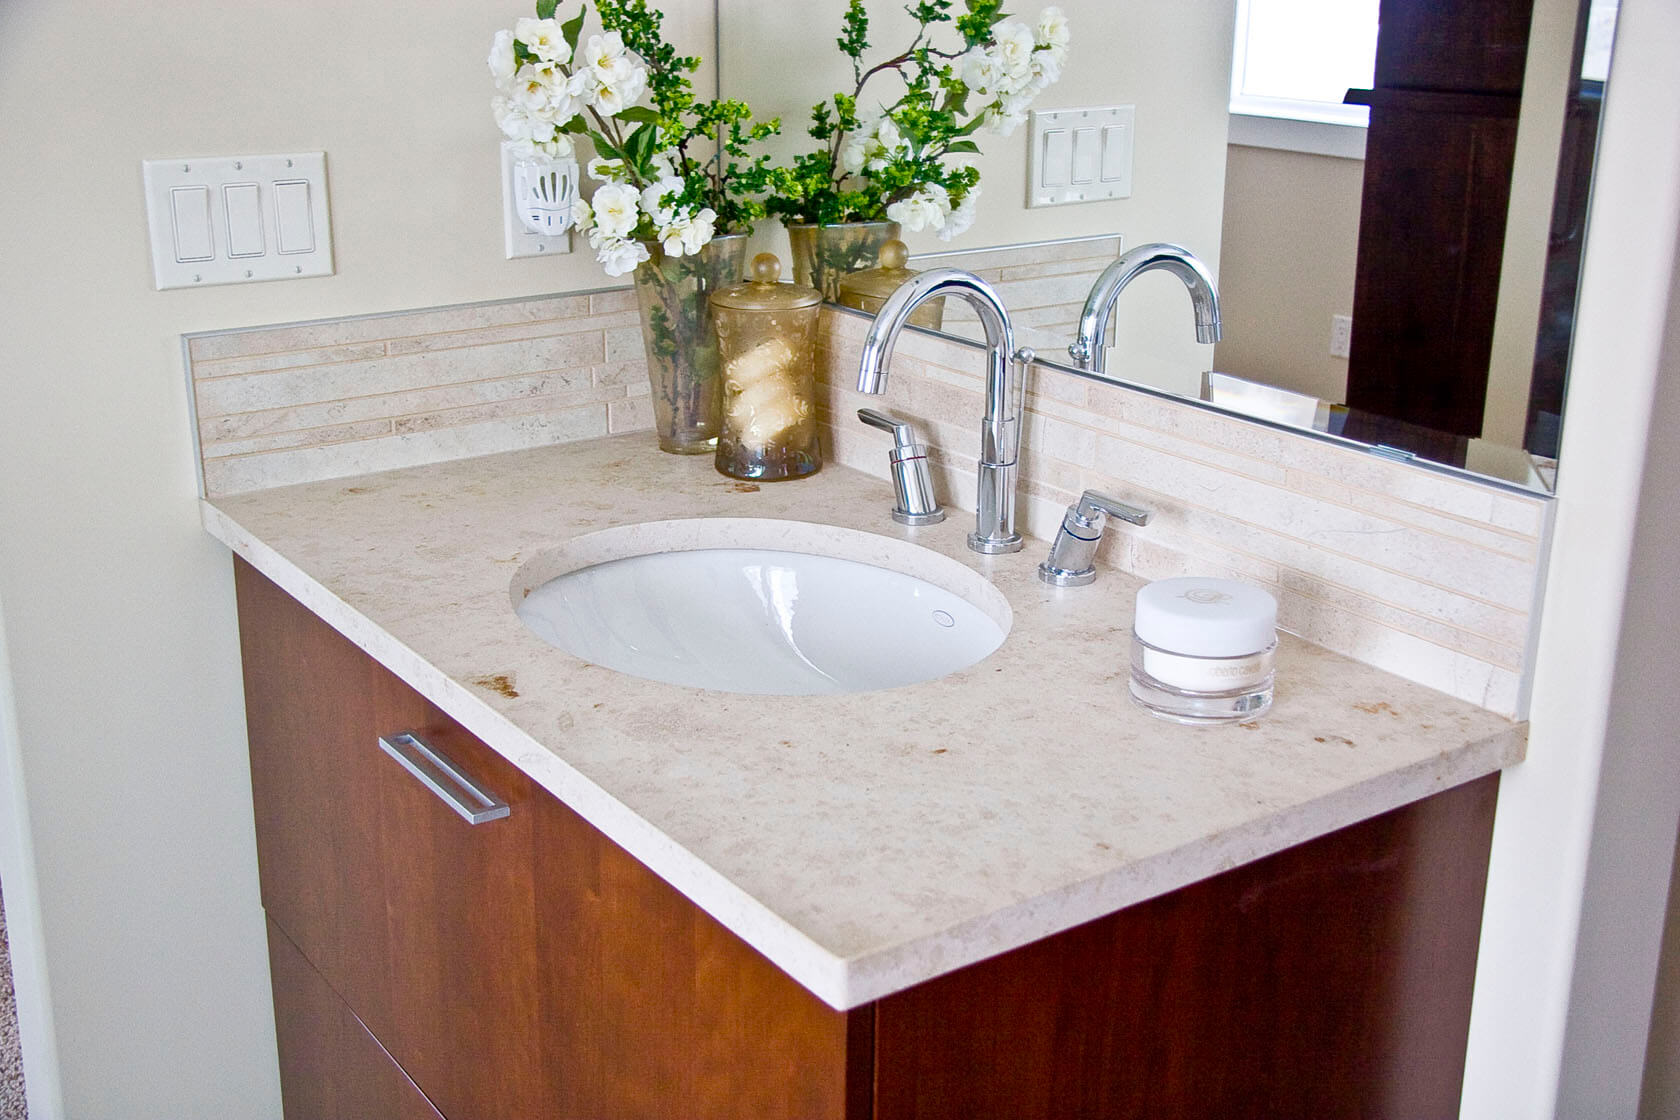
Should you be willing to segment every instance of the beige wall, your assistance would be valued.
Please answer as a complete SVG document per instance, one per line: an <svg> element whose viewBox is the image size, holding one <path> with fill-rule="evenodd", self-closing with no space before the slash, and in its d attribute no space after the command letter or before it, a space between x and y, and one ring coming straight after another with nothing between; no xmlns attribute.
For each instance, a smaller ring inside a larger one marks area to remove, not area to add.
<svg viewBox="0 0 1680 1120"><path fill-rule="evenodd" d="M1328 354L1332 315L1352 315L1363 170L1363 160L1233 145L1227 162L1219 284L1225 335L1215 350L1215 369L1339 403L1345 399L1348 362Z"/></svg>
<svg viewBox="0 0 1680 1120"><path fill-rule="evenodd" d="M1127 104L1137 105L1133 196L1127 199L1035 209L1026 208L1027 129L1008 137L980 133L983 192L978 221L969 234L945 244L926 234L910 238L912 251L985 246L1091 234L1120 233L1128 247L1157 240L1186 244L1218 272L1234 0L1185 5L1113 3L1109 0L1059 0L1072 23L1073 40L1064 78L1034 103L1040 109ZM720 0L723 92L747 99L765 115L780 115L784 122L783 152L793 153L815 143L803 134L812 104L851 84L849 65L835 47L845 0ZM1116 335L1130 351L1129 365L1110 363L1111 371L1195 395L1213 349L1194 342L1192 311L1182 284L1161 273L1142 277L1123 297ZM908 44L907 17L890 18L902 5L875 1L869 10L878 16L870 59ZM1029 2L1009 9L1022 20L1035 20L1041 5Z"/></svg>
<svg viewBox="0 0 1680 1120"><path fill-rule="evenodd" d="M47 976L62 1072L65 1116L126 1118L278 1117L277 1082L255 866L228 555L200 530L178 334L190 331L601 286L588 255L507 262L502 257L497 146L484 61L491 33L528 9L523 2L428 0L401 6L317 3L262 5L176 0L99 10L45 0L8 0L0 6L0 255L0 387L0 593L16 698L18 774L29 808ZM337 275L322 279L163 292L153 291L138 163L142 158L326 150ZM668 28L687 51L711 54L710 5L674 5Z"/></svg>

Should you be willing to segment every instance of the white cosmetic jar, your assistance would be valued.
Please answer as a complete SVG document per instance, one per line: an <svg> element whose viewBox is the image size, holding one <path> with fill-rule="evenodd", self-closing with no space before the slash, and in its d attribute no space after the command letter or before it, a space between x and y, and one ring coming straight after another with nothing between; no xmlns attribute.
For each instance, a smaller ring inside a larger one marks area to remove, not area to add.
<svg viewBox="0 0 1680 1120"><path fill-rule="evenodd" d="M1253 719L1272 706L1276 641L1276 600L1264 590L1232 580L1189 577L1156 581L1138 591L1134 621L1130 691L1135 701L1158 716L1184 723L1215 723Z"/></svg>

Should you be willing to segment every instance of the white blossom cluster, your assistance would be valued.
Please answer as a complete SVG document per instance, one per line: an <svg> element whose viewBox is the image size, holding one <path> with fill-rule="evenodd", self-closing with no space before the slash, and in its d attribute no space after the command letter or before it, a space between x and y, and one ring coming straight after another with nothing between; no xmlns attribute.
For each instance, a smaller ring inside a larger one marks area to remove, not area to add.
<svg viewBox="0 0 1680 1120"><path fill-rule="evenodd" d="M591 36L575 57L555 19L521 18L513 29L496 32L487 61L497 87L491 110L505 137L515 142L518 156L566 158L574 149L565 127L586 108L610 118L636 102L647 89L647 71L625 47L619 32ZM533 57L520 64L515 45L516 41Z"/></svg>
<svg viewBox="0 0 1680 1120"><path fill-rule="evenodd" d="M1027 120L1027 109L1035 96L1060 78L1071 37L1067 17L1057 6L1043 9L1034 28L1010 19L994 24L991 44L972 47L962 58L961 78L969 88L992 102L985 110L986 127L1006 137Z"/></svg>
<svg viewBox="0 0 1680 1120"><path fill-rule="evenodd" d="M1012 19L994 24L990 41L970 48L959 60L959 74L965 86L988 101L981 110L986 128L1006 136L1025 121L1031 100L1060 78L1071 38L1068 19L1059 7L1044 8L1033 28ZM975 219L980 188L975 184L954 204L947 189L938 183L925 183L908 197L889 204L885 214L909 231L935 230L941 240L949 240L969 230ZM848 175L880 170L894 159L913 155L913 149L889 114L877 111L865 114L840 149L840 165Z"/></svg>
<svg viewBox="0 0 1680 1120"><path fill-rule="evenodd" d="M655 157L656 182L640 190L625 180L626 169L622 160L591 159L587 173L603 184L595 192L592 205L579 202L575 210L579 229L585 231L606 274L617 277L632 271L651 254L635 233L644 214L650 221L663 253L670 258L696 254L714 238L717 214L709 207L684 206L677 204L687 185L672 169L669 157Z"/></svg>
<svg viewBox="0 0 1680 1120"><path fill-rule="evenodd" d="M954 207L945 186L928 182L907 198L888 205L885 212L889 219L898 223L906 230L913 232L929 229L936 230L939 238L947 241L959 236L971 227L975 219L980 189L979 183L971 187Z"/></svg>
<svg viewBox="0 0 1680 1120"><path fill-rule="evenodd" d="M882 110L878 109L861 116L855 130L848 134L840 153L841 168L849 175L856 175L866 169L873 171L883 169L892 159L912 154L912 146L902 135L895 121Z"/></svg>

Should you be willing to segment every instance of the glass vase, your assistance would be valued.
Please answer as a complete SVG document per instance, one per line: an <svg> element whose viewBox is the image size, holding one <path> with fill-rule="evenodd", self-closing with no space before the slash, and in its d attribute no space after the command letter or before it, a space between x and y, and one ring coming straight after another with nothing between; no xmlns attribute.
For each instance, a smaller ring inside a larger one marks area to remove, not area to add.
<svg viewBox="0 0 1680 1120"><path fill-rule="evenodd" d="M650 258L636 267L634 275L652 394L655 432L660 450L677 454L709 454L715 451L722 418L722 390L718 370L718 343L709 298L712 292L741 279L747 238L744 234L717 236L696 254L669 258L657 243L647 244Z"/></svg>
<svg viewBox="0 0 1680 1120"><path fill-rule="evenodd" d="M791 223L787 226L796 282L816 289L827 302L839 303L841 281L848 275L877 267L879 251L887 241L900 238L900 223L884 220L820 225L812 223Z"/></svg>

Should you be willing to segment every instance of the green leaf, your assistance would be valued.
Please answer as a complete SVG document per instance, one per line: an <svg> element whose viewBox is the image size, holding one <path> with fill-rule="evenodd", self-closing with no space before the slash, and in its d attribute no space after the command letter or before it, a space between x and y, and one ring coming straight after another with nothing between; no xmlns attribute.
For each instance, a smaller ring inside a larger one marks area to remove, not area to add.
<svg viewBox="0 0 1680 1120"><path fill-rule="evenodd" d="M574 18L563 23L561 27L561 33L568 46L575 51L587 10L587 4L581 5L578 12ZM556 5L548 0L539 0L539 12L545 3L551 15Z"/></svg>
<svg viewBox="0 0 1680 1120"><path fill-rule="evenodd" d="M616 146L604 136L596 132L591 131L589 135L599 157L610 160L626 160L625 152Z"/></svg>
<svg viewBox="0 0 1680 1120"><path fill-rule="evenodd" d="M537 17L541 19L549 19L553 18L557 5L557 0L537 0L535 7Z"/></svg>
<svg viewBox="0 0 1680 1120"><path fill-rule="evenodd" d="M950 144L946 149L947 154L962 154L966 153L979 154L981 150L975 142L967 140L959 140Z"/></svg>
<svg viewBox="0 0 1680 1120"><path fill-rule="evenodd" d="M631 106L616 114L617 119L635 124L657 124L661 117L655 110L646 106Z"/></svg>

